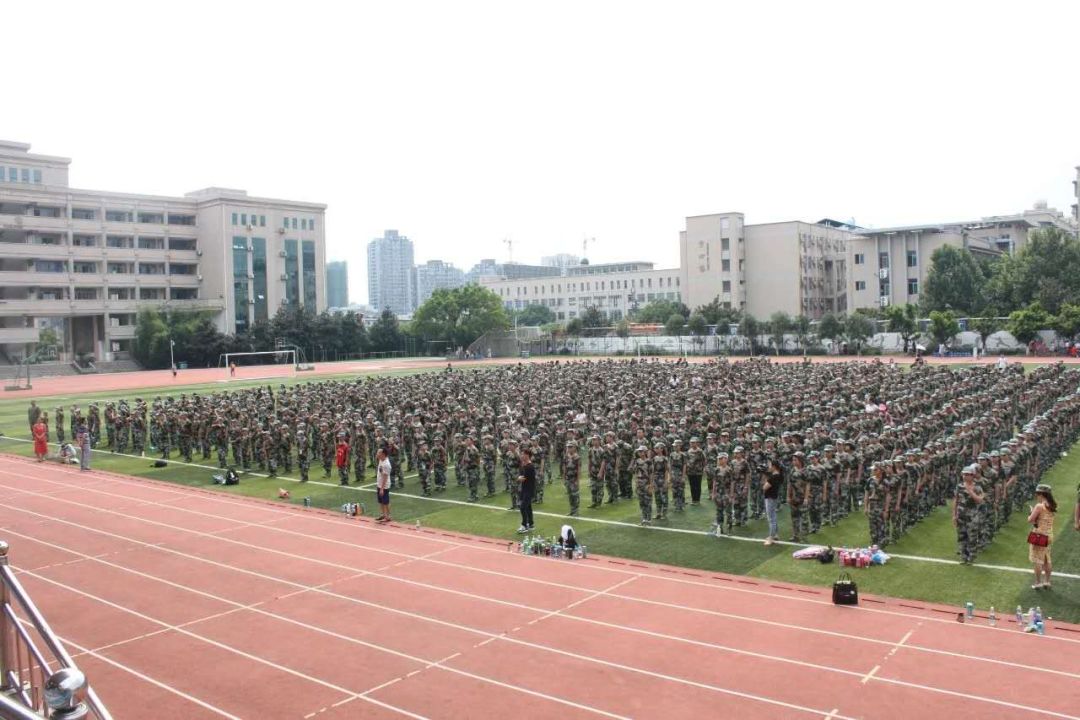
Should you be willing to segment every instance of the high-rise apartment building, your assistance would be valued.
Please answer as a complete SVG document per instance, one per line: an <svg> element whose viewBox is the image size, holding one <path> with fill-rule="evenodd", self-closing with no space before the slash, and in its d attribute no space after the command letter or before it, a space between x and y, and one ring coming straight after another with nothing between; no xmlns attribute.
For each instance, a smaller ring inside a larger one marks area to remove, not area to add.
<svg viewBox="0 0 1080 720"><path fill-rule="evenodd" d="M684 301L691 309L718 300L722 305L743 311L760 319L766 319L776 311L794 316L802 314L814 320L829 312L847 312L847 242L854 234L849 225L826 220L815 223L796 221L747 225L741 212L690 217L686 218L686 229L680 232L680 258Z"/></svg>
<svg viewBox="0 0 1080 720"><path fill-rule="evenodd" d="M415 267L415 280L416 294L415 307L422 305L432 294L436 289L451 289L459 287L465 284L465 272L451 264L438 260L431 260L424 264Z"/></svg>
<svg viewBox="0 0 1080 720"><path fill-rule="evenodd" d="M367 247L369 304L377 313L387 308L398 315L408 315L415 309L414 268L413 242L393 229L385 231L382 237L373 239Z"/></svg>
<svg viewBox="0 0 1080 720"><path fill-rule="evenodd" d="M504 279L511 280L541 277L555 277L563 274L564 270L557 266L524 264L511 262L503 263L498 263L493 259L482 259L465 276L467 283L478 283L483 279Z"/></svg>
<svg viewBox="0 0 1080 720"><path fill-rule="evenodd" d="M324 282L325 205L294 201L249 197L245 191L210 187L178 198L76 189L68 186L69 158L32 154L28 144L0 141L0 352L13 362L31 352L41 330L52 328L60 344L60 359L69 360L85 354L102 361L122 357L131 350L138 310L148 306L170 311L191 310L211 311L221 332L243 332L256 322L271 318L282 304L297 304L318 311L326 307Z"/></svg>
<svg viewBox="0 0 1080 720"><path fill-rule="evenodd" d="M346 261L335 261L326 263L326 284L327 306L331 308L342 308L348 306L348 265Z"/></svg>

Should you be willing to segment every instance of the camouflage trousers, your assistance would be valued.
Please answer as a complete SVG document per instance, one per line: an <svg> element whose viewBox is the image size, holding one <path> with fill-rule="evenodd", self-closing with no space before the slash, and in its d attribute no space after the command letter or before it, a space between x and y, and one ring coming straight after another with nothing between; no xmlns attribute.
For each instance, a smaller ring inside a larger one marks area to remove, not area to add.
<svg viewBox="0 0 1080 720"><path fill-rule="evenodd" d="M665 519L667 513L669 501L665 478L659 477L654 477L652 481L651 488L653 492L657 519Z"/></svg>
<svg viewBox="0 0 1080 720"><path fill-rule="evenodd" d="M489 497L494 495L496 491L495 486L495 466L493 462L485 462L483 465L483 476L486 487L486 492Z"/></svg>
<svg viewBox="0 0 1080 720"><path fill-rule="evenodd" d="M715 528L718 533L731 530L731 509L729 499L726 493L717 493L714 501L716 509L715 512Z"/></svg>
<svg viewBox="0 0 1080 720"><path fill-rule="evenodd" d="M339 481L341 485L347 485L349 481L350 468L348 464L337 466Z"/></svg>
<svg viewBox="0 0 1080 720"><path fill-rule="evenodd" d="M624 498L628 499L633 497L633 484L632 475L629 470L620 470L618 473L618 485L619 495Z"/></svg>
<svg viewBox="0 0 1080 720"><path fill-rule="evenodd" d="M958 551L963 562L972 562L979 551L979 539L981 535L980 520L977 514L972 514L967 516L963 515L957 517L957 537Z"/></svg>
<svg viewBox="0 0 1080 720"><path fill-rule="evenodd" d="M418 472L421 488L424 496L431 496L430 477L430 472L428 468L420 464Z"/></svg>
<svg viewBox="0 0 1080 720"><path fill-rule="evenodd" d="M674 508L676 512L684 512L685 506L685 496L686 484L684 480L680 478L672 481L672 497Z"/></svg>
<svg viewBox="0 0 1080 720"><path fill-rule="evenodd" d="M884 507L877 507L871 506L867 512L870 539L872 544L876 544L880 547L886 546L888 541L888 534L886 524L886 520Z"/></svg>
<svg viewBox="0 0 1080 720"><path fill-rule="evenodd" d="M223 443L216 445L219 467L223 469L227 467L227 463L228 449L226 444Z"/></svg>
<svg viewBox="0 0 1080 720"><path fill-rule="evenodd" d="M144 452L145 436L144 431L140 430L132 430L132 440L133 452L140 455Z"/></svg>
<svg viewBox="0 0 1080 720"><path fill-rule="evenodd" d="M802 504L791 504L792 541L797 542L801 542L805 536L807 531L805 512Z"/></svg>
<svg viewBox="0 0 1080 720"><path fill-rule="evenodd" d="M579 511L580 497L580 492L579 479L576 477L571 477L567 476L564 481L569 505L569 514L573 516L577 515Z"/></svg>
<svg viewBox="0 0 1080 720"><path fill-rule="evenodd" d="M446 466L435 466L433 470L434 478L434 484L436 489L443 490L446 488L447 483L446 470Z"/></svg>
<svg viewBox="0 0 1080 720"><path fill-rule="evenodd" d="M739 483L734 486L732 512L733 526L741 527L746 524L748 516L748 504L747 499L748 493L748 489L745 484Z"/></svg>
<svg viewBox="0 0 1080 720"><path fill-rule="evenodd" d="M603 502L604 490L604 484L599 474L590 472L589 477L589 484L592 501L591 507L595 508L601 506Z"/></svg>
<svg viewBox="0 0 1080 720"><path fill-rule="evenodd" d="M306 452L303 452L298 455L297 463L300 476L301 482L307 482L309 479L310 462Z"/></svg>
<svg viewBox="0 0 1080 720"><path fill-rule="evenodd" d="M822 523L823 499L823 492L821 486L812 486L810 492L809 505L807 509L809 518L809 533L812 534L819 531Z"/></svg>
<svg viewBox="0 0 1080 720"><path fill-rule="evenodd" d="M652 509L653 505L650 484L648 480L639 478L636 484L636 489L641 515L642 522L650 522L652 519Z"/></svg>
<svg viewBox="0 0 1080 720"><path fill-rule="evenodd" d="M107 424L105 427L106 429L107 447L111 450L115 451L115 425L111 424Z"/></svg>
<svg viewBox="0 0 1080 720"><path fill-rule="evenodd" d="M358 451L353 463L355 479L359 482L365 479L365 475L366 458L364 453Z"/></svg>
<svg viewBox="0 0 1080 720"><path fill-rule="evenodd" d="M477 467L466 467L465 474L468 490L468 502L476 502L478 499L478 492L480 480L480 469Z"/></svg>
<svg viewBox="0 0 1080 720"><path fill-rule="evenodd" d="M749 510L750 514L753 519L759 519L764 516L764 492L760 481L752 481L749 490Z"/></svg>

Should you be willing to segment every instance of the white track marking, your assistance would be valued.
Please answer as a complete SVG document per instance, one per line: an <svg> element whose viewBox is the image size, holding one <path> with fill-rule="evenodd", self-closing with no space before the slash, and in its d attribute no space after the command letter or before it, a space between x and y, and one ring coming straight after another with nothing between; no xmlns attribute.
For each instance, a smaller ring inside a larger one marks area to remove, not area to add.
<svg viewBox="0 0 1080 720"><path fill-rule="evenodd" d="M623 600L672 608L723 617L764 624L807 632L893 646L893 642L845 633L823 630L756 618L745 618L737 615L676 604L611 593L611 597ZM465 570L509 578L582 592L589 592L589 590L577 586L536 579L442 560L429 560L429 562ZM948 656L961 657L1033 671L1042 671L1076 677L1074 674L1012 662L919 646L908 646L912 649ZM361 548L414 559L415 556L390 550L332 539L282 528L269 528L277 532L300 537L311 540L354 548ZM818 601L738 588L733 588L675 578L668 578L651 574L644 577L699 585L711 588L757 594L775 598L791 599L804 602L812 602L822 604L830 604ZM193 514L197 516L233 521L231 518L201 511L193 510L173 505L171 500L165 503L156 503L147 499L148 504L158 504ZM297 511L271 507L266 510L292 517L297 517ZM462 548L474 549L471 545L434 538L429 539ZM237 502L222 497L219 501L223 504L251 507L253 503ZM907 618L916 618L912 614L873 609L866 609L872 612L882 612ZM116 480L116 483L125 485L133 484L142 488L146 485L138 481ZM625 574L635 577L637 573L601 567L597 569ZM114 497L123 498L128 497L92 488L93 492ZM389 579L401 582L418 583L389 575ZM170 487L166 487L161 489L175 495L180 492ZM1080 642L1072 639L1053 636L1057 640L1067 642ZM358 527L369 530L365 525L352 523L351 527ZM374 532L383 532L384 528L369 528ZM443 591L456 592L436 586L429 586ZM60 484L55 481L44 479L41 481L53 484ZM183 493L184 497L190 497L190 492ZM490 551L494 550L486 548L475 548ZM993 629L974 626L984 630ZM491 600L490 598L479 597L480 599ZM207 496L211 498L217 499L217 496ZM925 618L930 621L936 618ZM1 470L0 474L6 474ZM31 495L34 491L28 491Z"/></svg>
<svg viewBox="0 0 1080 720"><path fill-rule="evenodd" d="M869 672L862 677L861 682L864 685L870 681L881 667L879 665L875 665Z"/></svg>
<svg viewBox="0 0 1080 720"><path fill-rule="evenodd" d="M575 653L545 645L522 640L493 632L379 604L275 577L262 573L194 556L167 548L157 549L209 564L233 570L240 573L275 581L352 603L365 606L492 639L499 640L588 662L717 692L818 715L824 715L824 711L752 694L699 682ZM533 695L607 716L620 717L599 709L579 704L566 699L547 695L447 666L441 666L446 670ZM114 537L138 544L142 541L65 520L55 519L54 521L100 534ZM319 627L297 621L253 607L256 612L320 632L336 636L337 634ZM420 662L429 662L419 658L415 658L378 646L356 641L368 646L390 652ZM62 583L28 573L59 587L66 587ZM106 600L100 599L104 603L122 610L128 609ZM68 588L77 593L99 600L85 591ZM12 508L18 511L34 515L40 515L31 511ZM199 637L193 632L181 630L195 637ZM222 602L233 602L221 597ZM829 670L825 665L821 669Z"/></svg>
<svg viewBox="0 0 1080 720"><path fill-rule="evenodd" d="M350 602L375 608L440 625L481 635L494 640L500 640L573 658L689 685L706 687L722 693L754 698L763 702L791 706L784 702L699 683L695 681L566 651L546 645L535 643L432 617L417 613L387 607L338 593L310 588L314 591ZM687 642L692 644L770 660L793 664L845 675L864 678L864 682L872 678L880 682L902 685L932 692L939 692L982 702L1025 709L1034 712L1069 718L1053 711L1026 707L988 697L970 694L888 678L873 677L877 667L868 677L857 672L749 651L664 635L592 620L587 621L591 623ZM218 562L192 556L166 548L159 549L210 564L300 587L306 587L301 584ZM55 521L101 534L139 543L140 541L64 520ZM819 714L824 712L798 706L791 707ZM12 508L17 511L37 515L41 515L32 511ZM202 533L177 527L175 529L197 534Z"/></svg>

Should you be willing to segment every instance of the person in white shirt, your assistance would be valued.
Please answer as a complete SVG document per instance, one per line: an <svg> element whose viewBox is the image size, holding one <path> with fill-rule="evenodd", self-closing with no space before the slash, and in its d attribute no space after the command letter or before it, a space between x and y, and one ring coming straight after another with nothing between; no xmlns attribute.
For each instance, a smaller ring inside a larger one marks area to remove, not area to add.
<svg viewBox="0 0 1080 720"><path fill-rule="evenodd" d="M380 517L376 519L376 522L387 522L391 520L390 513L390 486L391 464L385 451L380 448L377 453L377 480L376 484L377 490L377 501L380 507L381 512Z"/></svg>

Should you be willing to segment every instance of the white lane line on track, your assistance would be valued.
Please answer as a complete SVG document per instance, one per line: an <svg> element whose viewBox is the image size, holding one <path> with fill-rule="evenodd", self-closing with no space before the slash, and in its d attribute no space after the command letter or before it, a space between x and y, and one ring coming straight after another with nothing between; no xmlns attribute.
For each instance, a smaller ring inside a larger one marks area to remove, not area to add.
<svg viewBox="0 0 1080 720"><path fill-rule="evenodd" d="M749 618L723 612L611 593L611 597L622 600L667 607L720 617L727 617L742 621L758 623L807 632L892 646L891 641L813 628L805 628L801 626L756 618ZM590 592L586 588L536 579L440 560L427 560L429 562L465 570L584 592ZM908 646L912 649L935 654L954 657L961 657L1033 671L1042 671L1073 676L1069 673L1023 664L920 646ZM824 602L732 587L684 580L679 578L669 578L662 576L647 574L642 577L694 584L710 588L756 594L774 598L789 599L820 604L832 604ZM312 540L355 548L362 548L412 558L413 556L404 553L326 538L281 528L270 528L277 532ZM166 506L199 516L227 520L231 518L171 505L171 500ZM937 620L933 618L925 618L905 613L867 608L866 611L920 619L920 623L926 620ZM430 539L459 547L492 551L488 548L478 548L460 543L432 538ZM296 517L298 512L271 507L267 510ZM600 567L600 569L634 577L639 573ZM240 503L222 498L218 502L230 505L239 505L250 507L251 503ZM117 484L126 485L133 484L139 487L146 487L138 481L116 480ZM1052 636L1057 641L1076 643L1080 641L1058 636ZM96 493L122 498L127 497L100 490L92 489ZM389 579L401 582L413 582L391 575ZM171 494L179 491L170 487L160 488ZM364 524L353 524L352 527L368 529ZM994 629L981 626L969 626L989 631ZM341 522L339 521L322 516L327 522ZM53 480L41 479L51 484L60 484ZM456 591L434 586L438 589L448 592ZM370 529L376 533L385 529ZM492 599L480 597L483 599L498 602ZM954 623L948 623L952 628ZM210 496L217 500L217 496Z"/></svg>
<svg viewBox="0 0 1080 720"><path fill-rule="evenodd" d="M738 697L818 715L823 715L823 711L765 697L668 675L561 650L545 645L525 641L484 630L374 603L338 593L319 589L261 573L194 556L167 548L158 549L201 562L234 570L240 573L268 579L352 603L482 636L601 665ZM442 669L503 687L509 688L616 719L622 716L559 697L548 695L448 666L438 666ZM341 638L416 661L432 665L436 663L341 635L325 629L253 607L255 612L318 632ZM60 523L136 543L141 541L64 520L55 519ZM193 592L228 603L233 602L206 592L185 588ZM122 570L155 579L152 575L118 566ZM42 577L38 578L61 587L67 587L60 583ZM127 610L106 600L103 602L123 610ZM72 591L94 598L88 593L73 589ZM37 515L31 511L15 509L21 512ZM103 560L103 564L116 565Z"/></svg>
<svg viewBox="0 0 1080 720"><path fill-rule="evenodd" d="M704 687L720 692L754 699L764 702L786 706L791 705L780 701L704 684L691 680L582 655L541 644L509 637L480 629L419 614L387 607L349 596L322 590L321 593L350 602L385 610L394 613L516 644L586 661L685 684ZM862 673L722 646L620 626L593 620L587 622L686 642L691 644L718 649L768 660L773 660L856 677L863 677ZM968 699L1066 718L1072 718L1053 711L1018 705L997 699L887 678L873 678L877 681L889 684L897 684L932 692L937 692ZM300 587L304 585L202 558L190 557L192 559L232 569L238 572L264 577ZM68 521L59 519L55 521L109 536L113 536L133 542L139 541ZM800 706L792 706L796 709L819 714L825 713ZM14 509L18 511L38 515L32 511ZM182 555L179 551L161 549ZM186 531L199 535L198 531ZM563 616L571 619L576 616Z"/></svg>
<svg viewBox="0 0 1080 720"><path fill-rule="evenodd" d="M861 679L861 683L865 685L871 680L880 668L880 665L876 665Z"/></svg>
<svg viewBox="0 0 1080 720"><path fill-rule="evenodd" d="M163 628L160 632L166 632L172 629L196 624L203 621L242 610L249 610L268 617L376 650L388 653L424 665L419 671L434 667L499 686L520 691L533 696L550 700L579 709L589 711L606 717L621 718L617 715L592 707L554 696L505 684L500 681L442 665L450 659L457 657L460 653L452 654L449 659L430 660L391 650L381 645L373 644L260 609L264 601L247 605L204 591L200 590L101 559L100 563L134 575L162 583L187 592L235 606L229 611L185 623L181 625ZM309 592L319 592L334 584L370 574L373 571L365 571L343 578L338 578L316 586L309 586L253 572L246 572L225 564L207 561L211 564L276 581L296 588L293 592L274 596L274 601ZM11 533L27 540L78 554L77 550L17 533ZM30 575L62 587L67 586L21 569L21 573ZM140 637L113 643L106 647L112 647L134 641ZM108 536L123 537L104 531L97 531ZM452 548L444 548L431 555L446 552ZM332 593L325 593L340 598L347 597ZM150 545L132 538L132 542ZM179 552L169 551L182 556L191 557ZM76 591L89 597L97 598L81 591ZM160 633L154 632L142 636L147 637ZM119 606L121 610L128 610Z"/></svg>

